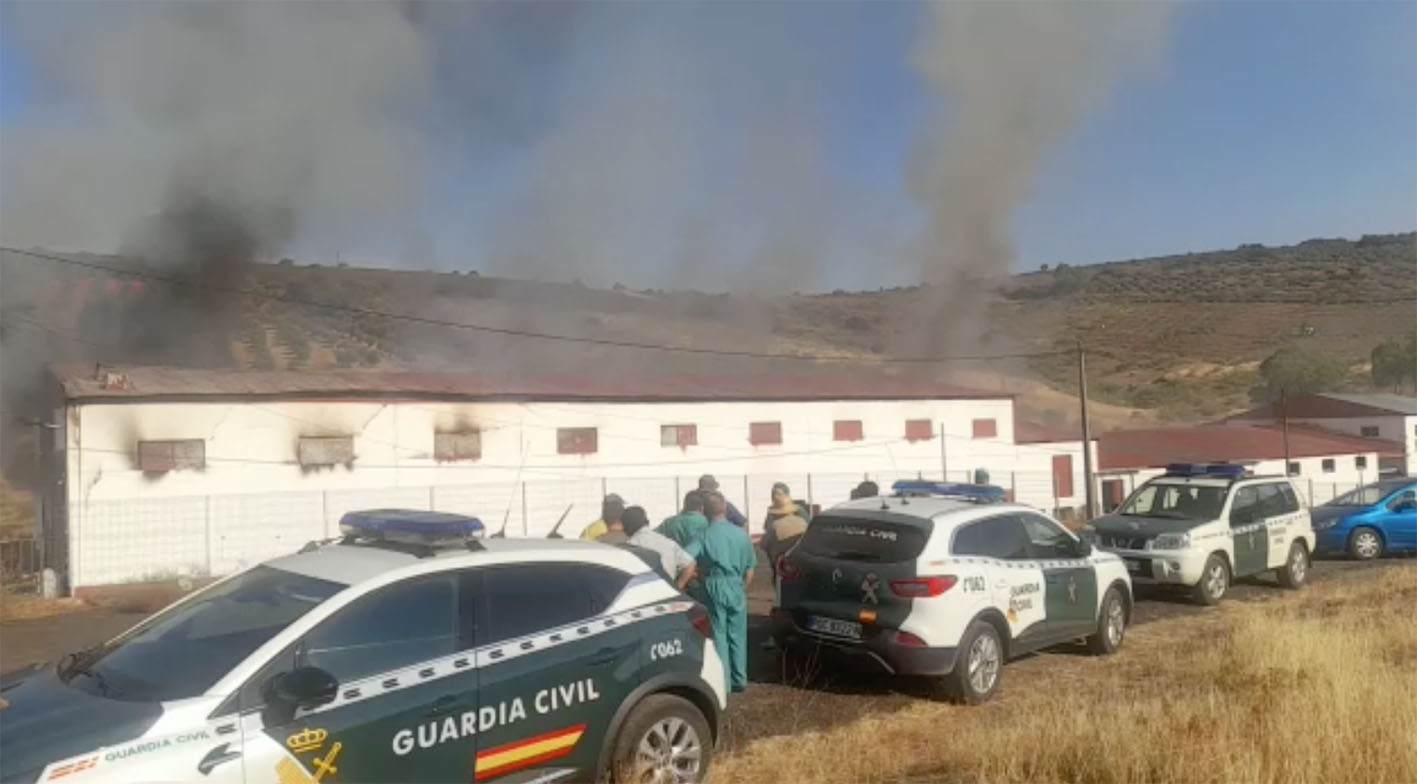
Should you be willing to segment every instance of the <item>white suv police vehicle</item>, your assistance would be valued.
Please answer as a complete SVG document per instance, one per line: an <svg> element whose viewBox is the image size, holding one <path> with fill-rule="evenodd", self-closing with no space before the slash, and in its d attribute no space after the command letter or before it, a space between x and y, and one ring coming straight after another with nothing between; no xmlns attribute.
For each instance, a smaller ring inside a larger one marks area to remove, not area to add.
<svg viewBox="0 0 1417 784"><path fill-rule="evenodd" d="M609 771L636 780L700 781L708 769L727 695L706 612L667 584L631 552L589 542L479 538L483 525L470 517L386 510L346 515L343 540L315 544L212 584L151 617L118 638L5 686L0 714L0 779L7 781L105 782L201 781L215 784L376 782L589 781Z"/></svg>
<svg viewBox="0 0 1417 784"><path fill-rule="evenodd" d="M1006 660L1032 650L1085 637L1093 651L1104 654L1119 649L1131 611L1131 584L1120 558L1094 550L1044 514L1024 505L1000 503L1004 494L1000 488L923 482L896 482L893 496L855 500L816 515L796 547L780 559L773 622L775 641L798 664L824 648L870 660L892 674L932 676L945 697L968 703L984 702L997 691L1001 666Z"/></svg>
<svg viewBox="0 0 1417 784"><path fill-rule="evenodd" d="M1309 519L1290 480L1284 477L1247 476L1244 465L1172 464L1163 475L1144 483L1112 514L1094 520L1079 531L1081 536L1102 548L1121 555L1134 579L1191 587L1195 602L1210 605L1221 601L1233 579L1274 570L1283 586L1296 589L1304 584L1316 539Z"/></svg>

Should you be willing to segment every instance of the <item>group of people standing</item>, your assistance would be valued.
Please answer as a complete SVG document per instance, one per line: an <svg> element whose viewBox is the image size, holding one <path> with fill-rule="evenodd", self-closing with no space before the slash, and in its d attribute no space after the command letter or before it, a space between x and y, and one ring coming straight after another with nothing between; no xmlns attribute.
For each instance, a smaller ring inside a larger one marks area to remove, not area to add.
<svg viewBox="0 0 1417 784"><path fill-rule="evenodd" d="M756 555L741 512L725 499L712 476L701 477L698 488L685 495L681 512L667 519L654 529L649 528L647 512L640 506L626 506L618 495L610 494L603 501L601 518L590 524L581 534L582 539L641 548L657 554L664 573L680 588L707 605L713 625L715 646L723 660L726 684L736 693L747 687L747 592L756 567Z"/></svg>
<svg viewBox="0 0 1417 784"><path fill-rule="evenodd" d="M708 608L713 625L715 646L723 661L726 683L733 692L743 691L747 684L747 594L758 561L744 515L720 491L716 478L706 474L698 480L698 487L685 495L680 512L651 529L647 512L640 506L627 506L620 496L612 493L603 499L601 517L582 530L581 539L636 548L656 554L665 577ZM778 559L789 551L806 531L811 515L809 505L793 499L788 485L779 482L772 486L772 503L765 518L762 546L775 576ZM873 483L866 482L851 493L853 498L859 497L869 483L871 495L875 495Z"/></svg>

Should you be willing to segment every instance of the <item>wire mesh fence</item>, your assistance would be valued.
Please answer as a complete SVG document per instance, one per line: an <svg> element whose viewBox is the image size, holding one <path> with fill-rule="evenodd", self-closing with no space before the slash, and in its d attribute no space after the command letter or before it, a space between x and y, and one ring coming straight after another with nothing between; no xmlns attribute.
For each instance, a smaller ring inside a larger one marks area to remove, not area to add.
<svg viewBox="0 0 1417 784"><path fill-rule="evenodd" d="M41 566L40 550L36 539L32 537L20 537L0 540L0 591L7 593L28 593L36 591L39 585Z"/></svg>
<svg viewBox="0 0 1417 784"><path fill-rule="evenodd" d="M167 579L182 576L226 574L296 550L308 541L338 536L339 519L348 511L376 508L408 508L479 516L492 534L505 528L508 536L545 537L563 517L558 533L572 539L600 515L601 501L608 492L621 496L626 504L643 506L654 522L677 512L684 494L697 487L697 477L687 477L546 479L494 484L357 489L145 499L96 500L73 508L70 517L69 585L82 586ZM884 492L896 480L917 478L919 474L887 472L718 475L719 490L748 517L750 533L760 534L774 483L787 483L794 498L826 509L848 499L852 489L865 478L876 482ZM990 478L1017 500L1071 521L1081 516L1081 485L1075 497L1056 498L1054 480L1050 473L1015 472ZM40 561L33 539L0 544L6 585L32 580ZM1354 482L1299 481L1295 482L1309 506L1324 503L1360 486ZM967 481L972 477L964 471L949 475L950 481Z"/></svg>
<svg viewBox="0 0 1417 784"><path fill-rule="evenodd" d="M340 518L349 511L376 508L406 508L472 515L481 519L491 534L505 529L508 536L545 537L563 517L558 533L571 539L600 516L601 501L608 492L621 496L627 505L640 505L655 522L678 512L685 494L698 486L698 476L663 477L600 477L541 479L487 484L329 490L278 493L94 500L70 507L69 586L85 586L170 579L184 576L225 574L298 549L305 542L337 536ZM749 531L760 534L774 483L786 483L795 499L825 508L847 500L857 484L869 478L886 491L895 480L919 478L919 473L887 472L718 475L719 491L749 518ZM1052 476L1019 473L991 478L1021 501L1058 514L1081 500L1054 498ZM968 481L968 471L951 472L950 481ZM37 555L26 568L38 569Z"/></svg>

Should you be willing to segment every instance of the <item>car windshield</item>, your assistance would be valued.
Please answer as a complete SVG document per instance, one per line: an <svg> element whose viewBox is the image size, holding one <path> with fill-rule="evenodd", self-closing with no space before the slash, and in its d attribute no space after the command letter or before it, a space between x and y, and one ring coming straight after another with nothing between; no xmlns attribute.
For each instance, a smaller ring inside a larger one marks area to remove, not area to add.
<svg viewBox="0 0 1417 784"><path fill-rule="evenodd" d="M1227 488L1218 486L1152 483L1143 486L1119 509L1120 514L1134 516L1173 519L1213 519L1219 517L1225 498Z"/></svg>
<svg viewBox="0 0 1417 784"><path fill-rule="evenodd" d="M1370 506L1378 503L1390 494L1407 484L1406 482L1381 482L1362 487L1339 496L1322 505L1325 506Z"/></svg>
<svg viewBox="0 0 1417 784"><path fill-rule="evenodd" d="M346 586L266 566L259 566L231 579L210 586L179 605L151 617L131 631L103 646L67 657L60 665L60 676L72 685L101 696L128 701L165 701L198 696L267 640Z"/></svg>

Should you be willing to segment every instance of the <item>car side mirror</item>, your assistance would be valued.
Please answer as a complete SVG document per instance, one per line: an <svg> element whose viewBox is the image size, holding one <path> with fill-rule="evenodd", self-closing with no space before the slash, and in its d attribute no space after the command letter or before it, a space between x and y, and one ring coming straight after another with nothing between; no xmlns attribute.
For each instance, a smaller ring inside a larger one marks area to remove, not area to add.
<svg viewBox="0 0 1417 784"><path fill-rule="evenodd" d="M296 709L310 709L332 701L337 695L339 686L338 681L331 673L317 667L305 666L277 674L268 680L262 691L267 707L281 717L292 718Z"/></svg>
<svg viewBox="0 0 1417 784"><path fill-rule="evenodd" d="M1092 545L1086 541L1080 539L1076 541L1075 550L1077 557L1085 558L1091 555L1093 551Z"/></svg>

